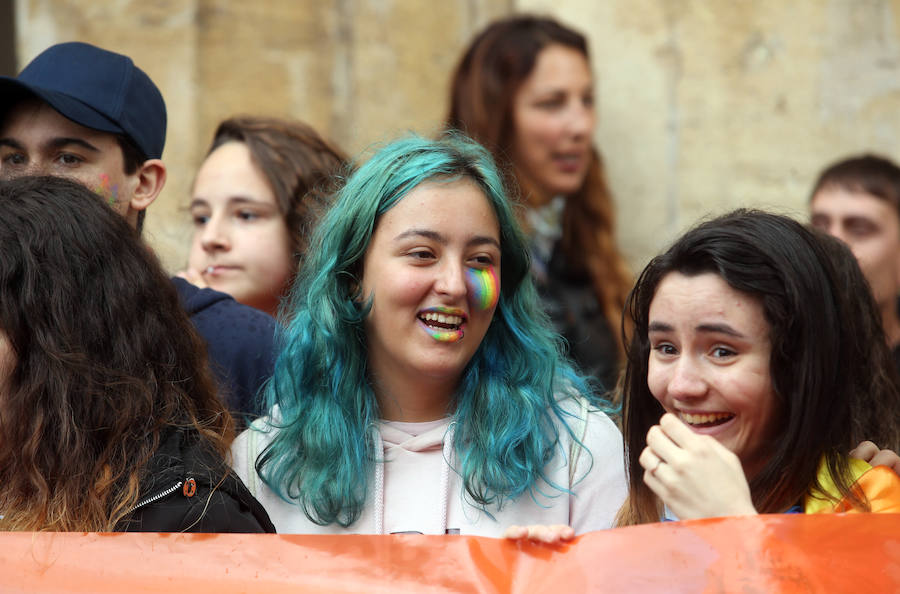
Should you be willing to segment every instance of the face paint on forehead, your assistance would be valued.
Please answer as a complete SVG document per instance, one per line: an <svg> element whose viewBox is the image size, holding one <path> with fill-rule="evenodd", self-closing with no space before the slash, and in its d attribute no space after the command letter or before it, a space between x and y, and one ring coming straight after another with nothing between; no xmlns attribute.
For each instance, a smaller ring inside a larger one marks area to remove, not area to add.
<svg viewBox="0 0 900 594"><path fill-rule="evenodd" d="M118 202L118 184L114 185L110 185L110 180L108 174L100 174L100 183L97 187L93 188L93 191L102 197L111 207Z"/></svg>
<svg viewBox="0 0 900 594"><path fill-rule="evenodd" d="M482 310L487 310L493 308L498 303L500 292L500 284L493 265L483 269L466 268L466 281L469 287L470 293L470 298L476 307Z"/></svg>

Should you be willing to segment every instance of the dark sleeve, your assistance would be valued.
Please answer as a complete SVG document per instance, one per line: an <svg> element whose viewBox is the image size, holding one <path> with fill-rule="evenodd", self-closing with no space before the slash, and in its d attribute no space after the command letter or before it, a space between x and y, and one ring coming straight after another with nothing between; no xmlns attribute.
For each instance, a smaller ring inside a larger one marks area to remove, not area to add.
<svg viewBox="0 0 900 594"><path fill-rule="evenodd" d="M276 356L275 343L276 321L267 314L238 302L228 295L211 289L200 289L179 278L174 278L173 282L194 326L206 343L211 368L219 384L228 408L238 416L259 417L264 411L258 393L265 381L272 375Z"/></svg>
<svg viewBox="0 0 900 594"><path fill-rule="evenodd" d="M262 312L233 301L220 303L192 318L196 326L207 343L211 368L226 391L226 401L231 411L249 416L251 420L264 412L258 395L263 384L273 374L275 357L274 338L276 326L274 319Z"/></svg>
<svg viewBox="0 0 900 594"><path fill-rule="evenodd" d="M276 531L267 514L260 504L250 495L252 502L244 501L240 498L221 490L217 490L209 500L209 505L198 523L186 531L193 532L222 533L272 533Z"/></svg>

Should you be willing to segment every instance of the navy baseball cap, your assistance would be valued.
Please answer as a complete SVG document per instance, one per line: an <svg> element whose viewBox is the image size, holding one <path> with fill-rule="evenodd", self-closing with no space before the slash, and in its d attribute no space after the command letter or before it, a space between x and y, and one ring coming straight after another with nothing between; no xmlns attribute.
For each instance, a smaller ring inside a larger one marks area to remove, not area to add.
<svg viewBox="0 0 900 594"><path fill-rule="evenodd" d="M161 158L165 142L167 118L165 104L160 91L152 81L129 57L80 42L68 42L52 46L33 59L17 77L0 77L0 97L8 97L12 91L23 90L36 95L68 119L85 127L111 133L122 133L131 139L147 158Z"/></svg>

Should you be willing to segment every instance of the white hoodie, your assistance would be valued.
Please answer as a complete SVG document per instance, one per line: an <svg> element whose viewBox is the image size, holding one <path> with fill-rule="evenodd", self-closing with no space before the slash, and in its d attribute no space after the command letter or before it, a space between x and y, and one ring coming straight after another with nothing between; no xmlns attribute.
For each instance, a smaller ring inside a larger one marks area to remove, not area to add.
<svg viewBox="0 0 900 594"><path fill-rule="evenodd" d="M232 444L233 465L237 473L266 510L279 533L326 534L386 534L395 533L456 534L500 537L509 525L564 524L572 526L577 534L611 527L627 492L625 475L622 436L610 419L600 411L588 411L584 399L563 401L563 409L575 415L566 419L585 446L578 446L560 424L560 445L544 471L555 484L570 488L574 495L567 495L540 481L535 490L537 503L527 492L514 501L507 501L499 511L494 507L487 508L493 518L466 500L461 478L453 468L457 462L451 446L453 427L449 419L420 423L381 422L378 426L386 463L377 463L364 510L358 520L346 529L336 524L322 526L311 522L298 505L284 501L259 478L254 469L255 460L277 431L260 418ZM574 467L568 464L570 457L576 461Z"/></svg>

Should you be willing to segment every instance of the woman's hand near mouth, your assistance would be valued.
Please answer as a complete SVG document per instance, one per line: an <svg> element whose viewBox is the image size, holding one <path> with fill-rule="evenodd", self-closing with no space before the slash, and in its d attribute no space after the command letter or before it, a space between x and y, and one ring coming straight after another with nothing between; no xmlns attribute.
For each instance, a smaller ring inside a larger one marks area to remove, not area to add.
<svg viewBox="0 0 900 594"><path fill-rule="evenodd" d="M751 499L749 486L740 461L737 456L710 436L696 434L674 415L667 413L660 419L660 424L651 428L647 435L647 444L638 461L645 470L643 480L647 485L680 520L712 517L757 514Z"/></svg>

